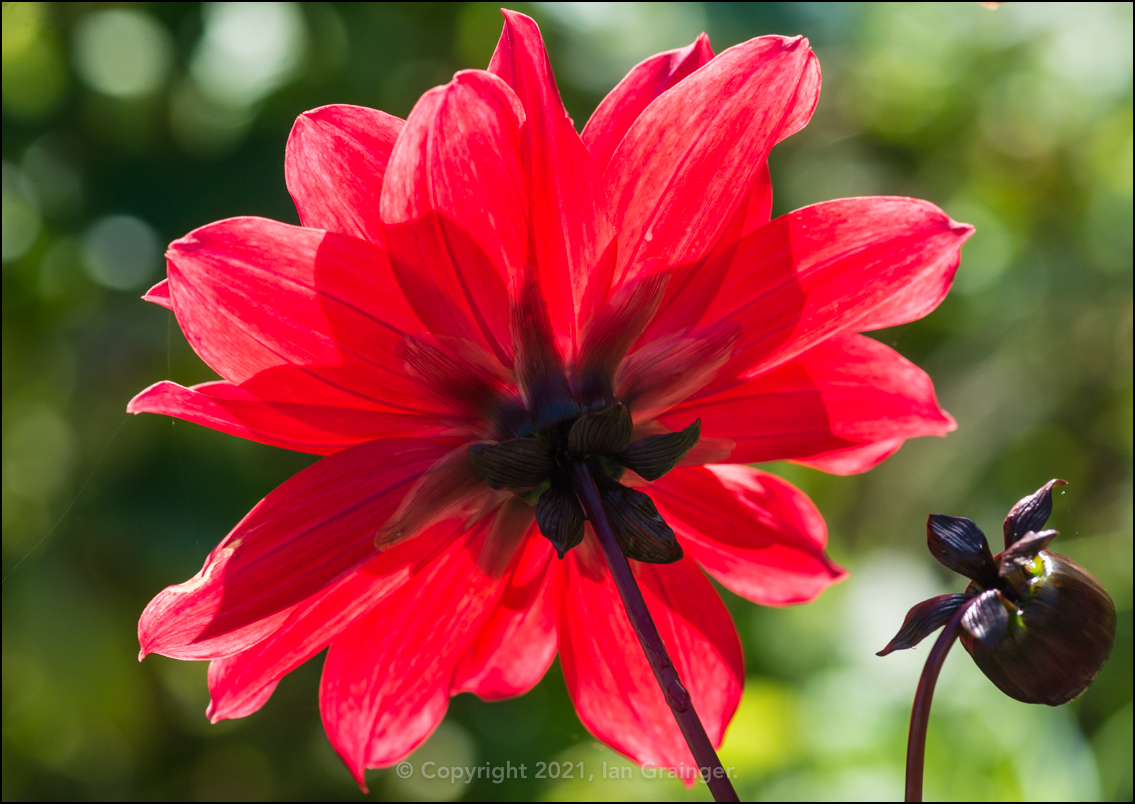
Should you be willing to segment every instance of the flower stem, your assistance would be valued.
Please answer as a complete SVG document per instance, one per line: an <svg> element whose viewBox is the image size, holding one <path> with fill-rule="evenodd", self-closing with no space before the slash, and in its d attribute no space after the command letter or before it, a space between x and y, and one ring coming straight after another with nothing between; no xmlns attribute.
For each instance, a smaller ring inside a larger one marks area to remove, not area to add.
<svg viewBox="0 0 1135 804"><path fill-rule="evenodd" d="M613 527L603 506L593 478L582 459L571 464L572 485L595 531L629 618L665 698L699 768L700 772L716 801L739 801L737 795L726 773L667 652L626 558L619 547Z"/></svg>
<svg viewBox="0 0 1135 804"><path fill-rule="evenodd" d="M959 635L963 616L971 603L967 602L957 610L945 626L929 654L918 685L912 709L907 754L905 800L909 802L922 802L922 796L927 728L935 685L948 652Z"/></svg>

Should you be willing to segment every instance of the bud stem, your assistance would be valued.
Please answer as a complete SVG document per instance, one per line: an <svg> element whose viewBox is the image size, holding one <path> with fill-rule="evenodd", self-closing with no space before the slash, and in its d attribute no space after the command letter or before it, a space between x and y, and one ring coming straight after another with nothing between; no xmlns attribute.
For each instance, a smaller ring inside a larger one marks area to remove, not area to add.
<svg viewBox="0 0 1135 804"><path fill-rule="evenodd" d="M925 751L928 721L935 686L946 656L960 633L963 616L973 601L969 601L959 608L947 623L929 654L918 685L913 705L909 732L906 771L905 800L909 802L922 802Z"/></svg>
<svg viewBox="0 0 1135 804"><path fill-rule="evenodd" d="M716 801L739 801L737 795L726 773L667 652L626 558L619 547L614 529L603 506L593 478L582 459L571 463L571 483L595 531L629 618L664 696L687 743L703 777Z"/></svg>

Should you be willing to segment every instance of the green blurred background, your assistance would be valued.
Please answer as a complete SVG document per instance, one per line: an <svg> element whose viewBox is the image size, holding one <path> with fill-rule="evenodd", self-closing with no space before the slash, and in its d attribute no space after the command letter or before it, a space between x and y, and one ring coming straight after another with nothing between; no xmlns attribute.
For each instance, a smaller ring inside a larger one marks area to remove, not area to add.
<svg viewBox="0 0 1135 804"><path fill-rule="evenodd" d="M567 107L579 125L633 63L708 31L717 50L765 33L806 34L820 57L825 87L811 126L775 149L771 162L777 213L843 195L896 194L927 198L976 228L950 298L926 320L877 335L928 370L960 429L945 439L921 439L866 476L839 478L788 465L773 467L810 493L831 526L831 553L853 576L808 606L772 611L725 594L745 646L749 680L722 754L744 799L900 799L908 711L925 650L875 658L912 603L962 586L925 552L924 522L930 511L970 516L996 536L1009 505L1053 476L1070 481L1055 500L1056 547L1080 561L1109 587L1119 610L1119 636L1111 660L1087 694L1061 709L1024 705L1001 696L958 648L947 663L930 728L926 792L929 799L1131 799L1132 795L1132 13L1130 4L788 4L518 4L542 24ZM325 103L358 103L405 116L421 92L462 68L485 66L501 29L498 7L488 4L3 4L3 798L9 799L358 799L360 794L323 735L316 704L320 657L286 678L264 710L244 720L207 724L205 664L137 657L136 620L152 594L195 573L209 550L259 498L312 459L155 416L126 416L126 400L160 378L188 384L213 378L188 347L170 313L137 297L163 275L162 246L197 225L247 213L298 223L283 181L283 147L296 114ZM373 771L370 798L706 799L706 788L640 778L601 780L602 769L628 764L590 739L573 712L557 666L529 696L496 705L458 696L440 730L410 760L455 765L527 763L529 779L467 785ZM592 781L533 778L536 761L583 762Z"/></svg>

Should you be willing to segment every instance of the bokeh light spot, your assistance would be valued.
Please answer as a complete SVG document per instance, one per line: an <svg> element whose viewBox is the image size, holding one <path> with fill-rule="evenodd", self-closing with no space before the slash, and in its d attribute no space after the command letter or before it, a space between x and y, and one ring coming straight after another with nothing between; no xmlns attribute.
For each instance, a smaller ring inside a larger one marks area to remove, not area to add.
<svg viewBox="0 0 1135 804"><path fill-rule="evenodd" d="M25 173L10 163L4 160L2 171L2 259L5 264L23 256L33 245L39 232L41 223L38 201L30 182Z"/></svg>
<svg viewBox="0 0 1135 804"><path fill-rule="evenodd" d="M221 105L240 107L254 104L288 80L303 61L307 46L307 31L301 10L297 4L270 2L262 3L227 2L207 4L205 8L205 31L193 57L190 72L201 91L208 99Z"/></svg>
<svg viewBox="0 0 1135 804"><path fill-rule="evenodd" d="M593 91L604 92L619 81L631 66L656 52L686 45L706 28L706 20L704 8L698 3L638 3L549 2L533 4L549 23L571 32L564 57L557 69L567 72L575 84Z"/></svg>
<svg viewBox="0 0 1135 804"><path fill-rule="evenodd" d="M136 217L124 215L114 215L98 220L83 237L83 262L88 275L96 282L110 289L123 291L141 288L154 276L158 264L160 249L157 233L144 221Z"/></svg>
<svg viewBox="0 0 1135 804"><path fill-rule="evenodd" d="M43 500L59 489L68 478L75 454L75 437L68 423L57 412L45 407L35 407L19 416L5 431L3 441L3 481L5 490L31 500Z"/></svg>
<svg viewBox="0 0 1135 804"><path fill-rule="evenodd" d="M172 49L169 36L163 26L149 14L136 9L111 9L90 14L81 19L74 32L75 66L81 78L92 89L115 97L128 98L151 94L162 85L168 73L172 58Z"/></svg>
<svg viewBox="0 0 1135 804"><path fill-rule="evenodd" d="M406 759L414 766L411 775L404 780L393 774L389 775L390 785L395 799L434 801L450 801L461 797L468 789L462 778L454 779L451 769L456 768L466 769L477 764L474 742L466 730L451 720L446 720L440 725L427 742Z"/></svg>

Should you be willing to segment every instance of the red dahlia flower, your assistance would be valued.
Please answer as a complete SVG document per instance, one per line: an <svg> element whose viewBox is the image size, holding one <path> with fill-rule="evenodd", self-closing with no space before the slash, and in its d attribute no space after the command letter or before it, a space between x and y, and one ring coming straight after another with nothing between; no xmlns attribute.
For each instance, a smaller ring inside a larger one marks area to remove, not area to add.
<svg viewBox="0 0 1135 804"><path fill-rule="evenodd" d="M500 700L536 685L558 652L579 717L595 736L640 763L689 768L691 755L651 674L598 546L564 477L564 460L586 461L668 649L713 742L718 744L743 690L742 651L729 614L702 570L736 593L765 606L805 602L845 574L825 557L826 526L811 501L791 484L744 464L788 459L839 474L865 471L895 452L906 438L947 433L955 423L937 404L929 377L893 350L859 333L922 318L943 300L958 264L960 246L972 231L926 201L888 197L843 199L807 207L770 221L769 150L806 124L818 99L821 72L806 40L766 35L714 55L707 38L643 61L610 93L579 136L562 106L538 29L528 17L505 11L505 29L488 71L466 70L423 96L405 121L358 106L327 106L300 116L288 142L284 171L303 226L245 217L209 224L170 245L167 278L145 297L172 309L195 351L225 379L188 388L162 381L137 395L128 409L171 415L267 444L327 456L271 492L221 542L195 577L156 596L139 621L141 652L210 661L211 720L248 716L267 701L281 677L328 646L319 699L328 737L361 784L366 768L394 764L428 738L458 691Z"/></svg>

